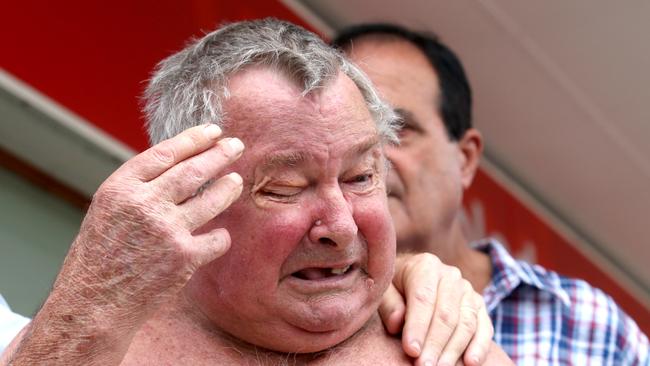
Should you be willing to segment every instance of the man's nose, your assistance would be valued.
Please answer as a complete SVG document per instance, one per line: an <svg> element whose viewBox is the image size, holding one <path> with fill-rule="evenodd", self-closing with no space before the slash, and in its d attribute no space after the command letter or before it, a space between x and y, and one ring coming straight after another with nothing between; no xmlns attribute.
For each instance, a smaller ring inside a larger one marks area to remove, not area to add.
<svg viewBox="0 0 650 366"><path fill-rule="evenodd" d="M353 216L353 207L351 203L347 201L343 193L338 187L322 193L318 208L309 234L311 242L333 246L339 249L344 249L350 245L355 239L357 235L358 229Z"/></svg>

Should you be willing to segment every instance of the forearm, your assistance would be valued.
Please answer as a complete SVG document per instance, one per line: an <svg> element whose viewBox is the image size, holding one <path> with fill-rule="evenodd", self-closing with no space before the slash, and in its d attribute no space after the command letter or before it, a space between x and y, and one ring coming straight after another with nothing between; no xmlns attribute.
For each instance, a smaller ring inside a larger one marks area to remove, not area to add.
<svg viewBox="0 0 650 366"><path fill-rule="evenodd" d="M69 254L49 296L13 350L8 365L32 365L37 364L60 365L118 365L126 352L133 336L146 317L145 307L134 303L133 299L116 292L108 273L101 277L102 269L99 265L88 264L73 266L73 262L79 263L81 246L77 241ZM96 251L95 255L101 255L102 251Z"/></svg>
<svg viewBox="0 0 650 366"><path fill-rule="evenodd" d="M80 297L74 297L59 293L53 292L31 323L23 336L16 345L9 360L9 365L32 365L37 364L60 365L118 365L124 356L135 333L141 323L137 316L122 314L111 305L94 303Z"/></svg>
<svg viewBox="0 0 650 366"><path fill-rule="evenodd" d="M120 340L114 335L107 334L108 330L92 324L69 324L56 314L56 310L44 308L34 321L23 337L9 356L8 365L32 365L37 364L60 365L118 365L129 347L123 345L123 340L128 343L131 339L124 339Z"/></svg>

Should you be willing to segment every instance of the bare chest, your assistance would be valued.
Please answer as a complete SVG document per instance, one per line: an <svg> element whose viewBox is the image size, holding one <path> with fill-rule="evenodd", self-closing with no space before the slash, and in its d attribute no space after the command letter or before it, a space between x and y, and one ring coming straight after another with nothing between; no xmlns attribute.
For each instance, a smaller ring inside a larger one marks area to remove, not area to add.
<svg viewBox="0 0 650 366"><path fill-rule="evenodd" d="M185 329L165 329L154 326L145 326L136 336L121 366L142 365L243 365L258 366L341 365L359 366L394 365L412 365L412 361L403 353L399 339L388 336L379 321L372 321L363 333L335 348L313 355L280 354L263 351L242 351L215 336L198 332L189 332Z"/></svg>

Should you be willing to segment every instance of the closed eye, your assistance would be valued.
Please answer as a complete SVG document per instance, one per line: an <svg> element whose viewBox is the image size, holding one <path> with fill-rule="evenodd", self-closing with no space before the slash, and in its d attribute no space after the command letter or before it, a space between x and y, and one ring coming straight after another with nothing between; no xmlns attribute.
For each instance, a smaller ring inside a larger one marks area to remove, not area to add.
<svg viewBox="0 0 650 366"><path fill-rule="evenodd" d="M268 188L259 190L258 194L270 200L280 202L292 202L298 196L302 189L294 187L276 187L272 188Z"/></svg>
<svg viewBox="0 0 650 366"><path fill-rule="evenodd" d="M372 173L368 174L364 174L358 175L354 177L347 182L351 183L363 183L367 182L372 181L373 175Z"/></svg>

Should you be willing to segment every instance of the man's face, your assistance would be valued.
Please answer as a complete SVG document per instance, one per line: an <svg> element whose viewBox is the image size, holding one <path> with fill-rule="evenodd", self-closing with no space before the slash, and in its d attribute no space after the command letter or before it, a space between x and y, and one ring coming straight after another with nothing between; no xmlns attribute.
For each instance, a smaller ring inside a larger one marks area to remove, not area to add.
<svg viewBox="0 0 650 366"><path fill-rule="evenodd" d="M313 352L328 348L346 339L359 330L377 309L380 298L392 278L395 248L395 236L387 205L385 186L385 162L374 123L358 89L348 77L340 74L337 79L316 93L301 97L301 89L275 71L258 66L233 75L229 83L230 96L224 103L226 135L240 137L247 148L242 157L231 167L244 178L244 190L239 200L209 224L211 228L224 227L231 233L232 245L225 255L196 272L187 289L201 310L217 327L246 342L284 352Z"/></svg>
<svg viewBox="0 0 650 366"><path fill-rule="evenodd" d="M401 146L387 149L387 155L393 166L388 179L389 205L397 233L398 250L415 250L419 251L444 248L444 243L452 241L452 226L457 224L462 195L461 170L463 155L457 144L449 139L438 109L439 92L438 79L432 67L421 51L406 41L369 38L362 38L354 42L349 55L369 76L381 94L403 117L404 126L400 136Z"/></svg>

